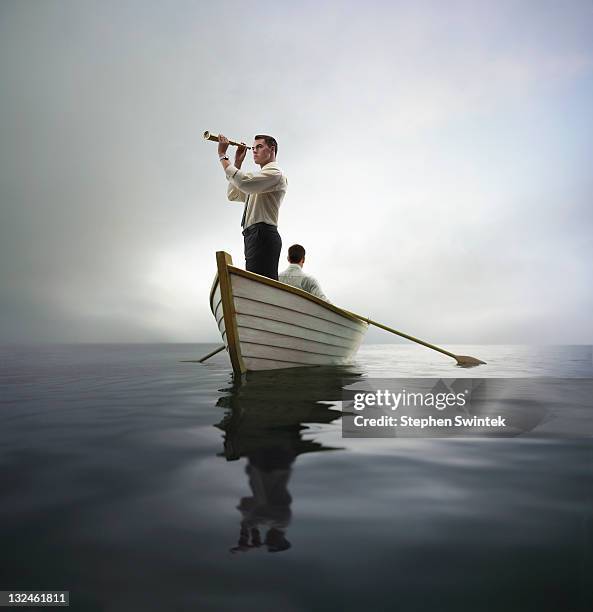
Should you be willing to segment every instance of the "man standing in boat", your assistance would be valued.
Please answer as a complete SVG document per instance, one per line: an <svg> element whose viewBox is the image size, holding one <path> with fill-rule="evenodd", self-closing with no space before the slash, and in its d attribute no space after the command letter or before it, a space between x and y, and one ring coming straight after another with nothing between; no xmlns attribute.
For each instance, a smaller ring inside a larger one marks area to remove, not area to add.
<svg viewBox="0 0 593 612"><path fill-rule="evenodd" d="M238 146L233 166L226 153L229 145L228 139L220 133L218 148L219 159L225 171L228 182L227 196L230 201L244 202L244 211L241 225L243 229L246 270L274 279L278 281L278 265L282 244L281 238L277 229L279 208L287 189L287 180L276 161L278 150L277 140L267 135L255 135L253 149L254 162L260 166L261 170L254 173L242 172L241 167L247 152L246 146Z"/></svg>

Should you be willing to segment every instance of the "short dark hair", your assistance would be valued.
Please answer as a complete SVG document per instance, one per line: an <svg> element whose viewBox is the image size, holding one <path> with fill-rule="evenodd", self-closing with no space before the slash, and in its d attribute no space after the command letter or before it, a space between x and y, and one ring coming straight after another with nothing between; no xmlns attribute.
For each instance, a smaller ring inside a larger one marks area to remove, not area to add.
<svg viewBox="0 0 593 612"><path fill-rule="evenodd" d="M290 263L298 263L304 258L306 253L304 247L298 244L295 244L288 248L288 258Z"/></svg>
<svg viewBox="0 0 593 612"><path fill-rule="evenodd" d="M278 145L276 140L274 137L267 135L263 135L259 134L254 137L255 140L259 139L263 139L268 147L273 147L275 150L275 156L279 155L278 154Z"/></svg>

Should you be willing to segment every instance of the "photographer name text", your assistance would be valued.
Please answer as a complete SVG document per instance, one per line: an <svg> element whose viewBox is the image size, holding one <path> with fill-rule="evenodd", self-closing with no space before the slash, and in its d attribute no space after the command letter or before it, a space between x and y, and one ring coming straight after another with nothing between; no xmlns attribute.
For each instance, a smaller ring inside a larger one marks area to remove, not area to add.
<svg viewBox="0 0 593 612"><path fill-rule="evenodd" d="M441 411L450 408L466 408L468 390L461 393L455 393L409 392L404 389L398 393L394 393L387 390L378 390L372 393L355 393L353 399L353 406L356 411L368 409L385 409L393 411L404 408L431 408ZM394 416L387 414L371 417L359 414L354 416L353 422L355 427L404 427L424 429L429 428L504 428L506 424L506 419L500 416L493 417L489 416L482 417L457 415L453 417L423 416L412 416L408 415Z"/></svg>

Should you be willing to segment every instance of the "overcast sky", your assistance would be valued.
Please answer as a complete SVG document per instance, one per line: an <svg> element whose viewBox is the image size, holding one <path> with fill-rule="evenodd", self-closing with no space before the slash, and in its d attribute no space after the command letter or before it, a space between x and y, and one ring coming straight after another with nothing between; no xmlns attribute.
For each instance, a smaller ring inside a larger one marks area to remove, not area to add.
<svg viewBox="0 0 593 612"><path fill-rule="evenodd" d="M0 0L0 251L1 297L0 342L216 341L220 339L207 302L218 250L227 250L242 267L241 205L225 201L226 182L214 144L201 140L205 129L248 141L257 133L271 133L279 139L279 162L290 182L278 224L285 248L297 241L308 249L306 270L316 276L332 302L437 343L593 343L593 205L593 2L576 0L349 2L241 2ZM373 331L370 341L394 341L386 332Z"/></svg>

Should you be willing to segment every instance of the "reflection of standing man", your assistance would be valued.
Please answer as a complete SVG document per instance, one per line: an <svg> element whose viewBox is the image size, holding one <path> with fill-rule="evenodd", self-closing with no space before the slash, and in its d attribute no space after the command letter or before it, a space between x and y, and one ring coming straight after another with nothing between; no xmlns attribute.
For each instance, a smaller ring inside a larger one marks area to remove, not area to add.
<svg viewBox="0 0 593 612"><path fill-rule="evenodd" d="M253 149L254 162L260 166L261 170L252 174L240 171L247 150L246 146L239 146L235 156L235 164L231 164L226 153L229 143L228 139L220 133L219 138L218 153L229 183L227 194L229 201L245 202L242 224L245 250L246 270L278 280L278 265L282 243L277 229L279 208L287 189L287 180L276 162L278 147L275 138L265 135L255 135Z"/></svg>
<svg viewBox="0 0 593 612"><path fill-rule="evenodd" d="M231 552L247 551L262 546L260 528L268 527L263 544L267 546L268 552L280 552L288 549L292 546L286 537L286 531L291 521L291 508L292 498L287 487L297 453L291 448L286 448L272 443L272 445L255 449L248 455L249 461L246 470L253 496L242 498L238 507L242 514L241 529L237 546L232 548Z"/></svg>

